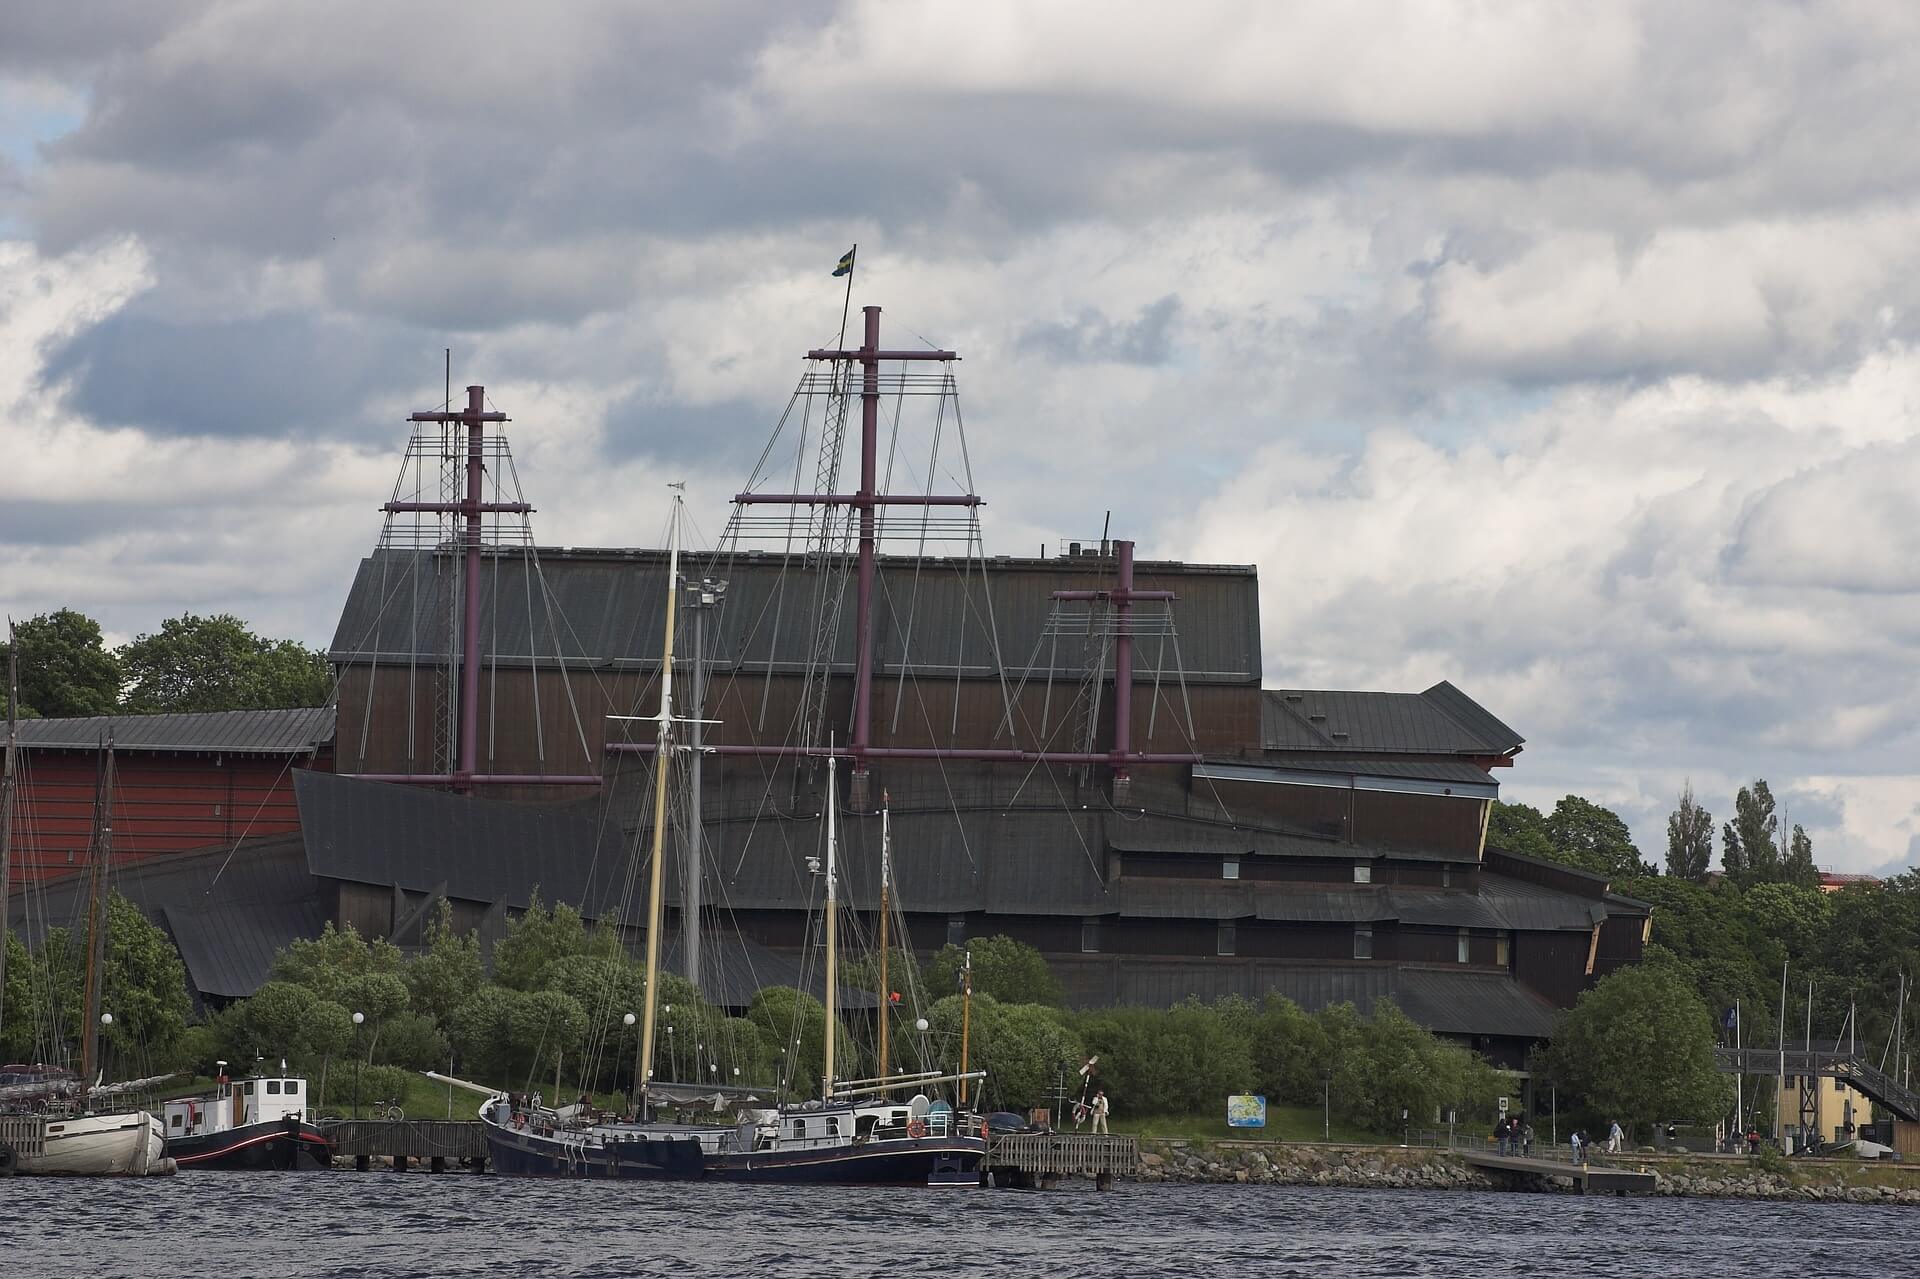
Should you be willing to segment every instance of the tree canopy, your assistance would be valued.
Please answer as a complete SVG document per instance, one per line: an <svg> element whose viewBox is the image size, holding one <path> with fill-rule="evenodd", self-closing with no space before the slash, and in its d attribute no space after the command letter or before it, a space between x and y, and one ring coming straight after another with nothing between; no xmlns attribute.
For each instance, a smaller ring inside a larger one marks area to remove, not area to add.
<svg viewBox="0 0 1920 1279"><path fill-rule="evenodd" d="M967 956L971 955L973 990L1009 1004L1039 1004L1057 1006L1064 1001L1063 991L1038 949L1002 935L970 939L964 947L949 944L941 949L926 966L926 985L935 1000L959 989L960 969Z"/></svg>
<svg viewBox="0 0 1920 1279"><path fill-rule="evenodd" d="M1683 791L1677 808L1669 818L1668 831L1667 873L1672 876L1697 882L1705 878L1711 866L1714 828L1712 814L1697 804L1689 781Z"/></svg>
<svg viewBox="0 0 1920 1279"><path fill-rule="evenodd" d="M119 705L122 674L120 663L104 646L101 628L95 620L71 609L63 609L14 624L21 716L55 718L96 716L112 713ZM0 642L0 672L4 671L7 646Z"/></svg>
<svg viewBox="0 0 1920 1279"><path fill-rule="evenodd" d="M240 619L229 614L204 617L189 613L165 620L157 633L143 634L118 650L127 685L123 707L133 713L218 711L240 709L276 709L324 705L332 683L325 656L291 641L275 641L256 636Z"/></svg>
<svg viewBox="0 0 1920 1279"><path fill-rule="evenodd" d="M1578 796L1568 795L1558 801L1548 816L1528 805L1495 801L1488 825L1488 844L1507 851L1544 860L1554 861L1613 879L1653 872L1653 868L1643 861L1624 820L1610 810Z"/></svg>
<svg viewBox="0 0 1920 1279"><path fill-rule="evenodd" d="M1617 971L1580 996L1574 1008L1561 1016L1546 1058L1553 1079L1582 1096L1596 1111L1624 1123L1681 1121L1710 1122L1722 1116L1733 1097L1732 1079L1719 1073L1713 1060L1716 1019L1685 981L1662 965L1642 965Z"/></svg>

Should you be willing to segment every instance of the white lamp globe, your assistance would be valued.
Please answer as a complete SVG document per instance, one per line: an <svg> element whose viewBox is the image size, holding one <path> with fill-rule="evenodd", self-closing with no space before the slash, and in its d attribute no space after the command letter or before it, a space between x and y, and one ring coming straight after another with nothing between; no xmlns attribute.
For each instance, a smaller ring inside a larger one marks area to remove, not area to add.
<svg viewBox="0 0 1920 1279"><path fill-rule="evenodd" d="M924 1032L929 1029L929 1022L924 1018L917 1018L915 1024L916 1031Z"/></svg>
<svg viewBox="0 0 1920 1279"><path fill-rule="evenodd" d="M112 1025L114 1020L112 1013L102 1013L100 1017L100 1024L104 1027Z"/></svg>
<svg viewBox="0 0 1920 1279"><path fill-rule="evenodd" d="M351 1019L354 1025L358 1026L364 1023L365 1017L362 1012L356 1011L352 1013Z"/></svg>
<svg viewBox="0 0 1920 1279"><path fill-rule="evenodd" d="M623 1024L627 1026L631 1026L635 1024L637 1020L635 1014L628 1012L623 1017Z"/></svg>

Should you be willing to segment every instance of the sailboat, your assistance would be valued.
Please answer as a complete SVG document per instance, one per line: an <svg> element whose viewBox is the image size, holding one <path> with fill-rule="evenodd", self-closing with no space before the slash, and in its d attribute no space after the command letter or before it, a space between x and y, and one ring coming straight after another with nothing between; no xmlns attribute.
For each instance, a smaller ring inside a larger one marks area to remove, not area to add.
<svg viewBox="0 0 1920 1279"><path fill-rule="evenodd" d="M838 902L836 758L830 750L827 756L825 888L825 954L826 1032L821 1097L807 1103L743 1112L731 1140L708 1156L708 1170L715 1177L729 1181L912 1184L946 1187L978 1186L985 1143L983 1120L929 1099L923 1089L944 1082L966 1083L984 1078L984 1072L886 1074L884 1058L888 998L881 998L881 1074L871 1079L840 1080L835 1072L838 1013ZM891 840L883 809L882 884L886 883ZM910 1090L915 1094L904 1101L890 1095Z"/></svg>
<svg viewBox="0 0 1920 1279"><path fill-rule="evenodd" d="M165 1154L165 1133L159 1118L145 1110L94 1114L93 1107L124 1094L140 1092L168 1079L167 1075L101 1087L95 1075L100 1027L111 1024L111 1015L99 1012L101 972L106 936L102 878L111 846L112 752L108 748L96 803L92 869L95 879L87 959L87 991L82 1070L12 1068L0 1073L0 1175L157 1175L175 1171L174 1161ZM10 642L7 693L7 736L0 782L0 996L4 995L5 905L9 891L17 758L17 645Z"/></svg>
<svg viewBox="0 0 1920 1279"><path fill-rule="evenodd" d="M668 776L673 744L672 658L679 576L681 498L675 496L669 565L668 594L659 709L656 719L657 743L641 1058L645 1066L636 1084L638 1111L634 1122L598 1120L582 1108L523 1104L515 1096L430 1072L427 1077L488 1093L479 1113L493 1170L504 1175L656 1179L695 1179L705 1175L707 1156L725 1145L731 1130L715 1125L659 1124L648 1122L654 1104L690 1101L682 1090L654 1083L652 1067L659 1001L664 847L667 820ZM715 1088L696 1089L699 1095L714 1094Z"/></svg>

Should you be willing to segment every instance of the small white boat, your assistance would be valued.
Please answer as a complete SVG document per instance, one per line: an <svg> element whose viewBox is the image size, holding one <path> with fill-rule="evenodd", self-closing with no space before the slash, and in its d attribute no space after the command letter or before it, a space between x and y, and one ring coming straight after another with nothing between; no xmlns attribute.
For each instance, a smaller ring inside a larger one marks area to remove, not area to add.
<svg viewBox="0 0 1920 1279"><path fill-rule="evenodd" d="M0 1114L0 1175L142 1176L174 1173L175 1162L165 1155L165 1131L159 1118L144 1110L118 1113L73 1115L41 1114Z"/></svg>

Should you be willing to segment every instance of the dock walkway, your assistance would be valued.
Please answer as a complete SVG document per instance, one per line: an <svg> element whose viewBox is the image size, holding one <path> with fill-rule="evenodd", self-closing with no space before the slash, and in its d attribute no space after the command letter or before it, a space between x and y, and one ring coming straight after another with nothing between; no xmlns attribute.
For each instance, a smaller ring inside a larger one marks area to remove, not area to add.
<svg viewBox="0 0 1920 1279"><path fill-rule="evenodd" d="M443 1171L451 1164L484 1169L487 1151L481 1123L473 1120L360 1120L331 1121L320 1124L321 1130L335 1142L335 1160L351 1159L356 1170L366 1171L374 1158L391 1158L396 1171L405 1171L412 1162L425 1162L431 1171Z"/></svg>
<svg viewBox="0 0 1920 1279"><path fill-rule="evenodd" d="M1050 1188L1067 1176L1092 1179L1100 1189L1111 1189L1115 1178L1137 1176L1140 1161L1137 1137L1122 1135L1057 1133L1003 1133L990 1135L982 1165L996 1186Z"/></svg>
<svg viewBox="0 0 1920 1279"><path fill-rule="evenodd" d="M1505 1155L1468 1149L1462 1153L1467 1163L1481 1170L1510 1178L1535 1177L1542 1178L1561 1177L1570 1178L1581 1194L1652 1194L1656 1188L1655 1173L1599 1164L1581 1164L1548 1158Z"/></svg>

